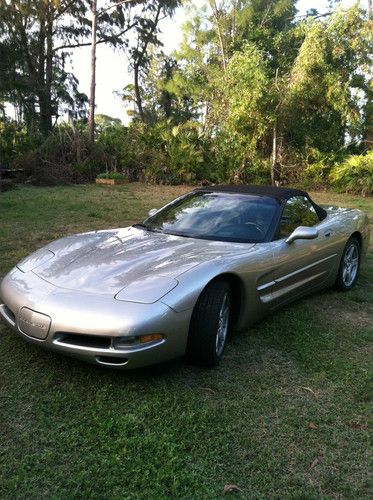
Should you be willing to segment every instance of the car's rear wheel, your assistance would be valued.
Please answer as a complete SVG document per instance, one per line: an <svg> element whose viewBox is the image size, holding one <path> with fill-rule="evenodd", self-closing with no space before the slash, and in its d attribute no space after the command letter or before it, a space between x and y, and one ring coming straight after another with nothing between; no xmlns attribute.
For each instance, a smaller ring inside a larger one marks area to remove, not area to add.
<svg viewBox="0 0 373 500"><path fill-rule="evenodd" d="M224 350L229 330L231 311L231 290L229 284L225 281L215 281L206 287L199 298L193 312L190 325L187 349L187 359L191 362L200 366L211 367L216 366L221 360Z"/></svg>
<svg viewBox="0 0 373 500"><path fill-rule="evenodd" d="M341 261L336 282L336 286L339 290L346 291L350 290L355 284L357 279L360 266L360 254L361 254L359 241L355 238L350 238L347 243L344 250Z"/></svg>

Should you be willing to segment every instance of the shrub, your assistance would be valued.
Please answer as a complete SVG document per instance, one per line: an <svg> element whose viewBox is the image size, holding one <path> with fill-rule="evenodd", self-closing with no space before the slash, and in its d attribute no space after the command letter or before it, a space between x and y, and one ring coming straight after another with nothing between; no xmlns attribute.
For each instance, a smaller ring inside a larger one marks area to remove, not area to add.
<svg viewBox="0 0 373 500"><path fill-rule="evenodd" d="M21 155L13 162L13 166L20 168L24 168L26 173L35 183L48 185L72 183L77 182L86 182L94 179L102 164L103 158L102 152L98 144L93 147L89 144L86 132L75 130L66 124L62 124L55 128L50 136L38 147L34 150Z"/></svg>
<svg viewBox="0 0 373 500"><path fill-rule="evenodd" d="M325 153L320 151L315 148L310 148L307 152L305 159L305 168L300 169L300 180L303 186L304 187L310 189L323 189L329 187L330 183L330 178L329 178L331 170L336 164L341 162L346 157L342 153L338 154L334 153Z"/></svg>
<svg viewBox="0 0 373 500"><path fill-rule="evenodd" d="M38 147L41 141L39 134L35 134L28 133L25 125L16 122L12 120L8 120L0 119L0 165L8 167L21 155L30 153L33 150Z"/></svg>
<svg viewBox="0 0 373 500"><path fill-rule="evenodd" d="M191 121L186 122L178 126L173 126L170 120L168 120L143 128L140 134L141 138L142 150L137 158L138 165L141 172L140 178L148 182L165 184L192 183L204 178L208 174L205 150L205 144L201 124Z"/></svg>
<svg viewBox="0 0 373 500"><path fill-rule="evenodd" d="M105 172L97 175L97 178L100 179L107 179L120 180L124 180L125 178L126 177L122 174L118 172Z"/></svg>
<svg viewBox="0 0 373 500"><path fill-rule="evenodd" d="M318 190L330 188L330 180L329 175L332 169L335 165L340 163L345 159L346 155L345 151L337 152L330 152L326 153L315 148L308 147L302 152L298 151L294 148L289 147L281 153L281 185L289 185L303 189Z"/></svg>
<svg viewBox="0 0 373 500"><path fill-rule="evenodd" d="M337 190L358 194L365 196L373 194L373 150L363 155L354 155L349 157L342 163L334 167L331 171L329 178L332 184Z"/></svg>

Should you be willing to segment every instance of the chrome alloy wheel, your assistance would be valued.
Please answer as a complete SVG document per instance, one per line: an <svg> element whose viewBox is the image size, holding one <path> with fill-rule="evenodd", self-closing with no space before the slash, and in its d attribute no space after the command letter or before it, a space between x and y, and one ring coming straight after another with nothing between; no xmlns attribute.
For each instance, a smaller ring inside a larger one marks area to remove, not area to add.
<svg viewBox="0 0 373 500"><path fill-rule="evenodd" d="M221 307L219 312L217 333L216 334L216 352L217 356L221 356L222 352L223 352L228 332L230 311L229 298L228 292L224 296Z"/></svg>
<svg viewBox="0 0 373 500"><path fill-rule="evenodd" d="M347 287L351 287L355 280L356 279L359 267L359 249L355 243L351 243L345 254L343 262L342 277L343 284Z"/></svg>

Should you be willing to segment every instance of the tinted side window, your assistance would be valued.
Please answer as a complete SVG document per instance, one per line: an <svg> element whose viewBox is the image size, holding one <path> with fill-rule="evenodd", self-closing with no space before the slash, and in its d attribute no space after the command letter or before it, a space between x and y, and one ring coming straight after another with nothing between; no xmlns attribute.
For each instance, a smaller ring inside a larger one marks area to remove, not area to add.
<svg viewBox="0 0 373 500"><path fill-rule="evenodd" d="M288 200L285 206L281 217L280 224L279 236L283 238L288 236L299 226L312 226L319 222L319 219L315 210L309 200L305 197L299 196L295 196Z"/></svg>

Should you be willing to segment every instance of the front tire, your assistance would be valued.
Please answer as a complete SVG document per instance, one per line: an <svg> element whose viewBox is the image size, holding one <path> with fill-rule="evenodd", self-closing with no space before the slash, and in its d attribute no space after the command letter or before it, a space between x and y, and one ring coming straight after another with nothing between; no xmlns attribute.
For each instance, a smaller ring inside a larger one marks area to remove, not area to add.
<svg viewBox="0 0 373 500"><path fill-rule="evenodd" d="M355 238L351 237L348 241L345 247L340 264L337 278L335 284L336 288L342 291L347 291L351 289L355 284L357 280L358 274L360 267L360 261L361 253L359 241Z"/></svg>
<svg viewBox="0 0 373 500"><path fill-rule="evenodd" d="M213 367L219 364L223 354L230 325L231 307L231 290L229 284L224 281L215 281L206 287L199 298L193 312L190 325L187 349L187 359L192 363L200 366L209 367Z"/></svg>

